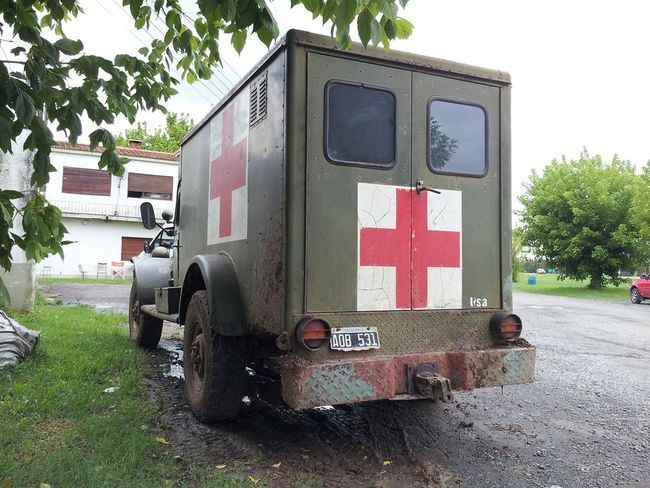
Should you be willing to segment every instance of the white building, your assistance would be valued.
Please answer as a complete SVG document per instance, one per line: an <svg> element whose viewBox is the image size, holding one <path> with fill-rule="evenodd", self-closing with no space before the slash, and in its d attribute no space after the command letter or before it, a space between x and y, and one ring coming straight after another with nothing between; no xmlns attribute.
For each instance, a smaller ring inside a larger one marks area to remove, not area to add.
<svg viewBox="0 0 650 488"><path fill-rule="evenodd" d="M159 229L147 230L141 224L139 207L142 202L150 200L159 218L163 209L174 210L178 175L178 158L175 154L144 150L133 144L127 148L117 148L117 154L130 160L125 166L127 172L120 178L98 169L100 148L92 152L88 145L57 142L52 151L51 160L57 171L50 174L50 180L45 189L46 198L62 210L62 221L69 233L64 240L75 241L64 247L64 260L57 256L50 256L36 265L38 274L46 276L80 276L82 270L92 277L111 277L112 263L125 262L128 274L129 260L141 252L144 244L158 233Z"/></svg>

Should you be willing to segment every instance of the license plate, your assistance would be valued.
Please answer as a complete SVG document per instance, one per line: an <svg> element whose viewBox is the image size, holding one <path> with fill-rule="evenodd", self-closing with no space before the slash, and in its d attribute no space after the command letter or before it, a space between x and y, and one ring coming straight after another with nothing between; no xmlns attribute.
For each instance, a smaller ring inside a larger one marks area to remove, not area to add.
<svg viewBox="0 0 650 488"><path fill-rule="evenodd" d="M345 327L343 328L333 328L331 331L330 344L330 348L334 350L349 351L357 351L373 349L379 349L380 345L378 332L376 327Z"/></svg>

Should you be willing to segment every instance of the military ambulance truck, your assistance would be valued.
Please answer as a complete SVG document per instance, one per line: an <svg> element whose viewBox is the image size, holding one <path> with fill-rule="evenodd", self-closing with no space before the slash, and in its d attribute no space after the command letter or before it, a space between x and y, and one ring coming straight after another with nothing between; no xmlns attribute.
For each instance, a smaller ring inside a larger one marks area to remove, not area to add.
<svg viewBox="0 0 650 488"><path fill-rule="evenodd" d="M512 312L511 287L510 77L506 73L411 54L354 46L345 52L330 38L292 30L184 139L181 149L173 252L152 253L160 258L136 260L130 308L130 335L140 346L157 347L164 319L184 325L184 370L187 400L194 414L204 422L235 417L245 394L280 401L294 409L386 399L452 400L452 391L533 382L536 350L521 337L522 321ZM156 225L150 204L142 204L143 221L148 228Z"/></svg>

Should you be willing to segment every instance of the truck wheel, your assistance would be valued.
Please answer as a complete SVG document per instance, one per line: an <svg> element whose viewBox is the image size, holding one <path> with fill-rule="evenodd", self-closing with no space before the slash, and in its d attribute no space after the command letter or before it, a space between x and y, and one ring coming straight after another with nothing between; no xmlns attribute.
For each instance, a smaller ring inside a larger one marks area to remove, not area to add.
<svg viewBox="0 0 650 488"><path fill-rule="evenodd" d="M632 303L636 304L640 304L642 301L642 299L638 290L636 287L632 287L630 291L630 298Z"/></svg>
<svg viewBox="0 0 650 488"><path fill-rule="evenodd" d="M140 302L137 290L136 282L134 281L131 288L129 304L129 329L131 339L144 348L155 349L160 341L163 325L163 321L149 315L145 314L140 311Z"/></svg>
<svg viewBox="0 0 650 488"><path fill-rule="evenodd" d="M244 337L231 337L221 335L212 330L209 324L209 311L207 291L201 290L194 293L189 303L186 315L184 337L184 356L183 365L187 400L194 415L202 422L209 422L233 419L237 415L241 407L245 388L246 341Z"/></svg>

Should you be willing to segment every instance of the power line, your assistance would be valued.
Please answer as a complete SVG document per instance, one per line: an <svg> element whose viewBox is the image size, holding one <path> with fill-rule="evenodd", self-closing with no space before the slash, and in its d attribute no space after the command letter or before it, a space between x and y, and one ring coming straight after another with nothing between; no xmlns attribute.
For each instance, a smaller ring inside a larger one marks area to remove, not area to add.
<svg viewBox="0 0 650 488"><path fill-rule="evenodd" d="M241 76L235 68L229 63L225 57L221 57L222 67L224 64L229 67L232 72L234 73L236 80L233 82L224 70L221 72L228 80L233 86L241 79ZM191 22L195 23L195 19L189 14L185 13L183 15L188 18Z"/></svg>
<svg viewBox="0 0 650 488"><path fill-rule="evenodd" d="M217 94L208 86L200 80L198 80L201 85L205 89L213 96L214 96L217 101L223 98L224 94L221 90L217 90ZM127 30L133 37L139 41L139 43L148 48L147 44L134 33L130 26L128 27L122 22L120 22L123 28ZM132 18L122 7L116 0L112 0L112 1L122 13L132 20ZM214 103L198 90L194 84L187 84L194 89L198 93L209 103ZM96 2L105 10L112 15L112 12L109 11L102 2ZM146 30L143 31L153 40L157 39L150 33ZM179 77L181 76L177 69L172 66L171 68ZM171 61L174 61L173 56Z"/></svg>
<svg viewBox="0 0 650 488"><path fill-rule="evenodd" d="M226 92L230 91L234 85L235 85L239 78L234 82L229 78L225 72L213 72L212 73L215 77L221 84L225 88ZM165 34L158 26L155 22L149 21L163 37ZM193 23L196 21L188 14L182 11L182 15ZM205 81L210 82L212 86L216 86L210 78ZM223 81L222 77L226 79L227 83Z"/></svg>
<svg viewBox="0 0 650 488"><path fill-rule="evenodd" d="M221 83L225 89L225 93L222 93L222 97L232 88L232 84L231 87L224 83L221 79L217 77L217 80L221 82ZM150 21L150 24L163 36L166 34L159 27L155 22ZM221 89L218 87L216 85L211 79L204 79L200 81L205 81L211 84L213 87L221 92Z"/></svg>

